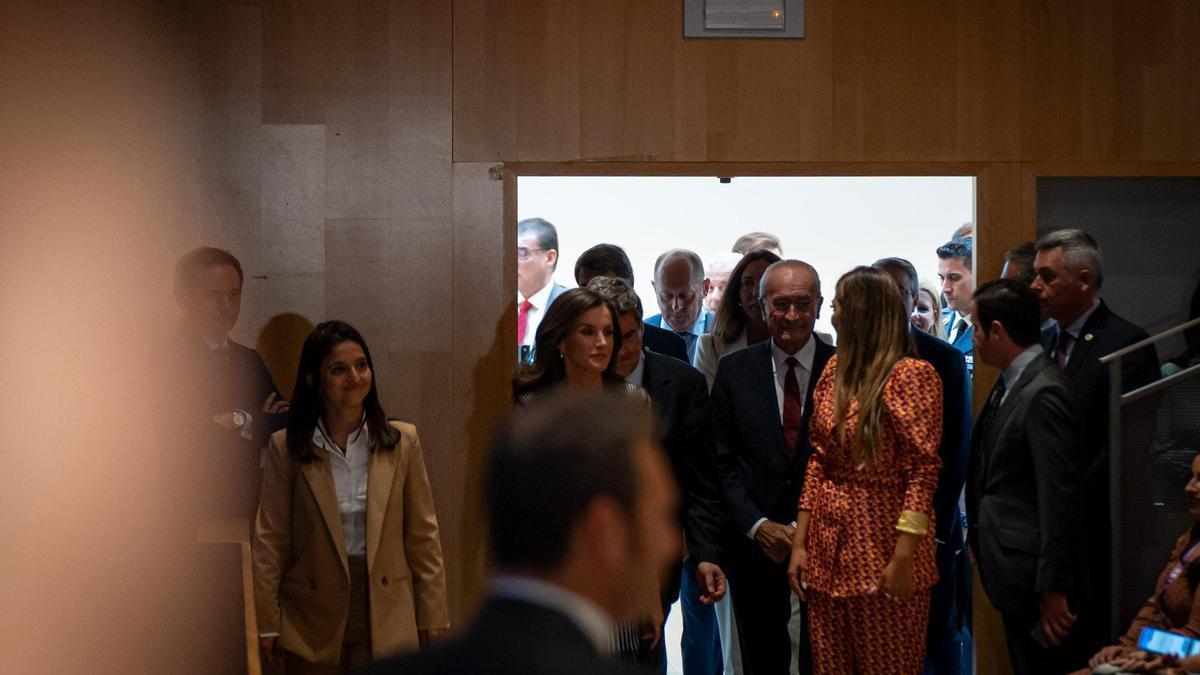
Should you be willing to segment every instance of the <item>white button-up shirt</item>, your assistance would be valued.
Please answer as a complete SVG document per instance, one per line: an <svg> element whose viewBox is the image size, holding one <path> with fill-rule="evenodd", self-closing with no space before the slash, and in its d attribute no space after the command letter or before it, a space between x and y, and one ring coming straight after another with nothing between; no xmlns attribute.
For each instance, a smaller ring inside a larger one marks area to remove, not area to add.
<svg viewBox="0 0 1200 675"><path fill-rule="evenodd" d="M540 290L527 299L522 297L518 291L517 298L518 309L523 301L528 300L531 305L527 312L526 331L522 345L532 346L535 341L537 329L545 313L555 282L552 280Z"/></svg>
<svg viewBox="0 0 1200 675"><path fill-rule="evenodd" d="M313 435L313 443L325 449L330 457L330 465L340 513L346 554L350 556L366 554L366 519L368 476L368 439L367 426L365 419L359 428L349 435L344 453L329 437L322 422L319 421Z"/></svg>

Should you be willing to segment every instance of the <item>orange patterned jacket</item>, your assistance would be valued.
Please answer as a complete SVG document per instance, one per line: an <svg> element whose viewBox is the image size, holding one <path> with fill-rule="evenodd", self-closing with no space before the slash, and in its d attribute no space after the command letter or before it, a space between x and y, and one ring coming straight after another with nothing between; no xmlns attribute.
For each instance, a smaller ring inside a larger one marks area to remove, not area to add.
<svg viewBox="0 0 1200 675"><path fill-rule="evenodd" d="M885 410L880 446L875 465L858 468L853 464L849 448L843 447L835 435L834 394L837 359L835 355L828 363L814 390L814 409L809 428L814 455L810 458L798 509L811 511L807 540L809 588L834 596L866 595L875 586L893 554L898 534L896 524L903 509L929 515L928 534L919 541L914 553L914 580L917 591L932 587L939 578L935 564L934 517L931 498L936 490L941 461L938 455L942 425L942 386L934 368L925 361L906 357L897 363L883 388ZM851 401L846 424L852 436L857 425L858 405Z"/></svg>

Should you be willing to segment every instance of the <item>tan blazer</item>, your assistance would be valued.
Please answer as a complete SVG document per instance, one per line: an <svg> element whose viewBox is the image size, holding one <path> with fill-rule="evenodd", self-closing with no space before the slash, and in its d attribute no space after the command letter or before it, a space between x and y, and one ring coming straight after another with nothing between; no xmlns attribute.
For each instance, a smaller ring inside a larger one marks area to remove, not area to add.
<svg viewBox="0 0 1200 675"><path fill-rule="evenodd" d="M254 578L259 630L264 633L279 632L279 646L309 661L334 665L340 658L349 605L349 571L336 495L327 450L313 445L316 459L306 464L295 459L287 449L285 429L271 435L253 544ZM391 422L402 434L394 451L372 449L369 456L366 531L372 656L376 657L419 647L418 630L444 628L449 625L442 551L432 495L415 426L401 422Z"/></svg>

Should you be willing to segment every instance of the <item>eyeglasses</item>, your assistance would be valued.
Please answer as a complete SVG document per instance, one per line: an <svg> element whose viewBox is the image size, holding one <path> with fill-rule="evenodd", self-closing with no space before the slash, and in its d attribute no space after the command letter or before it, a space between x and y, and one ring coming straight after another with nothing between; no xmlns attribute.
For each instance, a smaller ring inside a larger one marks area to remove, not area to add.
<svg viewBox="0 0 1200 675"><path fill-rule="evenodd" d="M526 247L522 246L517 246L517 255L519 260L527 260L530 256L531 253L538 252L544 252L551 249Z"/></svg>

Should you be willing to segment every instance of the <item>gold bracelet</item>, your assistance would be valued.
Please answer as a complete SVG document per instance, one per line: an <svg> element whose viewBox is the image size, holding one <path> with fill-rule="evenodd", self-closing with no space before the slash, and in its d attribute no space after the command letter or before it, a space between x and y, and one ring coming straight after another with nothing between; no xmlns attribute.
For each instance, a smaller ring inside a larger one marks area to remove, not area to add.
<svg viewBox="0 0 1200 675"><path fill-rule="evenodd" d="M929 523L929 518L926 514L910 510L903 510L896 525L897 530L919 536L923 536L928 533Z"/></svg>

